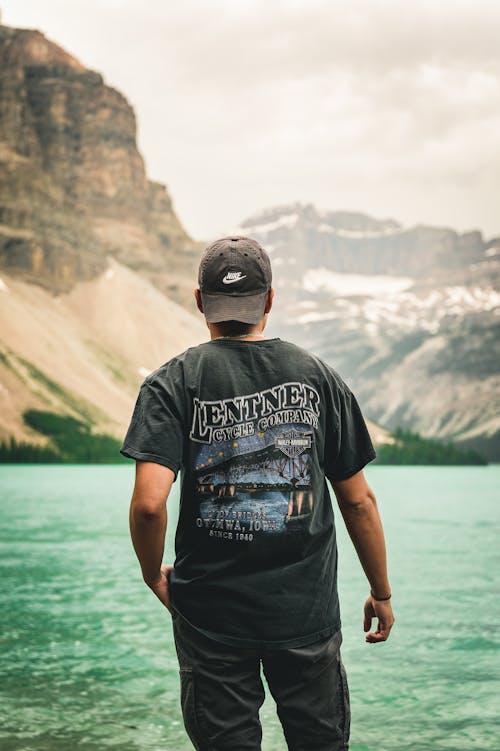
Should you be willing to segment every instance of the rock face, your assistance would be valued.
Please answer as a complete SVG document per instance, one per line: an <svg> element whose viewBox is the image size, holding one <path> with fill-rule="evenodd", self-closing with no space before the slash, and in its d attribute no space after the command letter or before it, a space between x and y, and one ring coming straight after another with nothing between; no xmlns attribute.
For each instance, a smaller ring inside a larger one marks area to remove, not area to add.
<svg viewBox="0 0 500 751"><path fill-rule="evenodd" d="M128 424L139 385L146 374L179 352L206 338L206 328L192 301L193 278L199 250L178 221L165 186L148 180L136 142L135 113L122 94L104 83L101 74L85 69L79 61L35 30L0 27L0 440L14 438L43 444L47 441L24 422L23 411L33 408L72 416L121 439Z"/></svg>
<svg viewBox="0 0 500 751"><path fill-rule="evenodd" d="M276 294L269 330L311 349L335 366L357 393L365 414L391 430L400 427L479 451L492 461L500 461L500 240L484 241L479 231L459 234L450 229L420 226L404 228L393 220L380 220L352 212L319 212L311 205L294 204L270 209L244 221L239 229L260 241L271 253Z"/></svg>
<svg viewBox="0 0 500 751"><path fill-rule="evenodd" d="M69 290L79 281L93 278L105 269L107 254L147 275L161 289L184 302L185 273L191 273L199 249L179 223L165 186L147 179L143 160L136 146L136 121L134 111L121 93L105 84L99 73L85 69L79 61L37 31L0 26L0 265L9 273L58 293Z"/></svg>

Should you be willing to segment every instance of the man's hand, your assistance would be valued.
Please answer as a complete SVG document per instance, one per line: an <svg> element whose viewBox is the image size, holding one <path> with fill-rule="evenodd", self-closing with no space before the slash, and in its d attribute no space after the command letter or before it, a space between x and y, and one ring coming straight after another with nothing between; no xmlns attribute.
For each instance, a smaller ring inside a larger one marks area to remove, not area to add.
<svg viewBox="0 0 500 751"><path fill-rule="evenodd" d="M159 574L155 581L145 581L148 586L156 595L169 611L173 615L175 611L173 609L170 604L170 598L168 576L169 572L175 568L171 565L162 564Z"/></svg>
<svg viewBox="0 0 500 751"><path fill-rule="evenodd" d="M369 643L376 643L384 641L388 639L392 627L395 621L390 600L380 601L376 601L370 593L364 605L364 631L367 632L371 628L372 622L372 618L377 617L378 621L377 629L367 634L365 640Z"/></svg>

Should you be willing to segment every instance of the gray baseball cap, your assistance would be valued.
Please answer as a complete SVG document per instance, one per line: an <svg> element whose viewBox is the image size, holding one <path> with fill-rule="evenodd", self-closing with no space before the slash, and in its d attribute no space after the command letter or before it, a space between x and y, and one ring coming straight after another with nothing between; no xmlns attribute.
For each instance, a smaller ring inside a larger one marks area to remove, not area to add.
<svg viewBox="0 0 500 751"><path fill-rule="evenodd" d="M198 277L198 285L200 290L206 321L214 323L227 320L235 320L247 323L256 323L262 319L267 298L272 282L272 273L270 259L267 253L256 240L248 237L235 235L222 238L209 245L203 252L200 262Z"/></svg>

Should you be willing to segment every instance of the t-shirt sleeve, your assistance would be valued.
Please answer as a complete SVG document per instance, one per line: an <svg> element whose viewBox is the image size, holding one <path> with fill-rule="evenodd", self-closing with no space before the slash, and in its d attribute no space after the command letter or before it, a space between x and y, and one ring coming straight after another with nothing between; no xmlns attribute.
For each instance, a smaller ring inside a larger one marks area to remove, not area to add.
<svg viewBox="0 0 500 751"><path fill-rule="evenodd" d="M175 480L182 462L184 441L184 435L182 413L174 387L167 388L166 384L153 381L145 380L140 387L129 426L119 452L124 456L137 460L154 462L170 468L175 474Z"/></svg>
<svg viewBox="0 0 500 751"><path fill-rule="evenodd" d="M333 413L327 416L324 463L325 473L329 480L342 480L347 479L362 469L377 456L358 402L355 396L343 380L339 378L339 384L332 384L332 395Z"/></svg>

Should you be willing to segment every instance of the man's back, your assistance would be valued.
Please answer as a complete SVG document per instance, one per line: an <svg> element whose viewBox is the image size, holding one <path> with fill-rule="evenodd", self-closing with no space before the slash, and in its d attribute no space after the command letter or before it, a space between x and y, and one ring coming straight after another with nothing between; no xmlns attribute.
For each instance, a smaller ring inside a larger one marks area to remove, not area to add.
<svg viewBox="0 0 500 751"><path fill-rule="evenodd" d="M341 626L337 589L337 553L333 512L325 476L339 481L359 470L376 455L356 399L338 373L319 358L292 343L277 337L263 340L214 339L188 349L161 366L145 379L136 404L138 433L133 419L121 452L134 458L162 462L176 472L181 469L182 487L174 569L170 574L171 606L199 630L227 644L246 646L301 646L335 633Z"/></svg>

